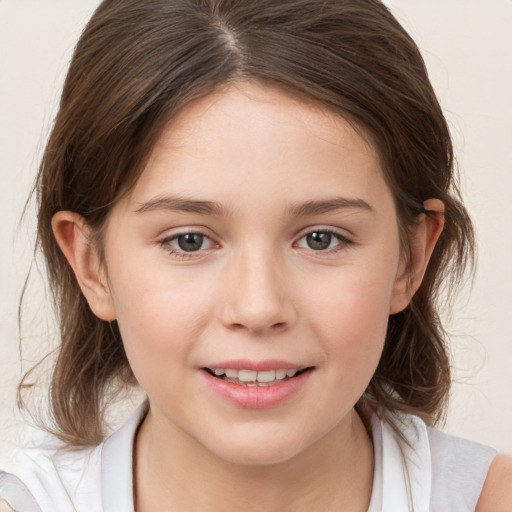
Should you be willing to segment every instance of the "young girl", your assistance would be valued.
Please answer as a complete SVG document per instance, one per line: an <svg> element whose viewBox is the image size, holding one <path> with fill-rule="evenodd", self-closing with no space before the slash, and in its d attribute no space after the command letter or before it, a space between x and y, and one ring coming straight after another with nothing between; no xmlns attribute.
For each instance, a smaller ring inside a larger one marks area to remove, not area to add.
<svg viewBox="0 0 512 512"><path fill-rule="evenodd" d="M0 510L56 512L211 511L230 509L277 511L512 511L512 464L490 448L443 434L433 428L443 414L451 382L445 338L438 314L438 293L442 282L458 283L473 249L473 227L454 189L451 138L416 45L378 0L121 0L104 0L88 24L76 48L38 178L38 243L44 254L60 320L61 343L49 391L57 435L68 445L58 450L26 450L0 474ZM124 386L138 384L148 397L121 429L105 439L104 410L110 396Z"/></svg>

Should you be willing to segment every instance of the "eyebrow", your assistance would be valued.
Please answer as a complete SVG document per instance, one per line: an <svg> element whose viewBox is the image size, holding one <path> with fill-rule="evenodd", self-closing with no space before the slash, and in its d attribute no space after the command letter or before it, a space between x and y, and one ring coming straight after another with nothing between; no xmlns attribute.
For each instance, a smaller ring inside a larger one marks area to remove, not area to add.
<svg viewBox="0 0 512 512"><path fill-rule="evenodd" d="M338 210L355 209L359 209L370 213L374 213L374 210L369 203L361 199L351 198L336 197L331 199L309 201L292 206L289 211L291 215L298 216L318 215L321 214L330 213Z"/></svg>
<svg viewBox="0 0 512 512"><path fill-rule="evenodd" d="M142 213L160 210L167 210L181 212L195 213L203 215L228 216L232 215L231 211L219 203L210 201L187 198L180 196L159 196L142 203L140 207L134 212L138 213ZM372 213L375 211L369 203L361 199L337 197L323 200L313 200L291 206L287 212L292 216L301 216L316 215L334 212L338 210L357 209Z"/></svg>
<svg viewBox="0 0 512 512"><path fill-rule="evenodd" d="M205 215L229 216L230 212L223 206L218 203L210 201L191 199L178 196L160 196L152 199L146 202L142 203L140 207L134 212L138 213L142 213L160 210L165 210L194 213Z"/></svg>

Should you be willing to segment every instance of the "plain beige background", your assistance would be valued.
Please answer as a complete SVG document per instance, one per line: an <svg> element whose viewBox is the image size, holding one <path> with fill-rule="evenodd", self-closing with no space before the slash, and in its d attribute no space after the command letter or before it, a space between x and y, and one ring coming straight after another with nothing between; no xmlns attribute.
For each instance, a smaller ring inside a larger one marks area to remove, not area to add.
<svg viewBox="0 0 512 512"><path fill-rule="evenodd" d="M461 170L464 195L477 228L479 245L479 267L473 289L462 293L449 320L456 380L445 430L512 452L512 86L512 0L388 0L388 4L421 48L434 84L451 126ZM37 434L23 426L15 407L15 384L20 374L17 317L18 298L30 264L33 239L33 209L29 209L24 224L18 224L56 108L62 81L74 43L82 27L98 3L94 0L0 0L0 362L0 456L12 443ZM52 342L52 320L48 305L48 293L38 272L34 270L28 297L24 331L25 357L32 359L44 354Z"/></svg>

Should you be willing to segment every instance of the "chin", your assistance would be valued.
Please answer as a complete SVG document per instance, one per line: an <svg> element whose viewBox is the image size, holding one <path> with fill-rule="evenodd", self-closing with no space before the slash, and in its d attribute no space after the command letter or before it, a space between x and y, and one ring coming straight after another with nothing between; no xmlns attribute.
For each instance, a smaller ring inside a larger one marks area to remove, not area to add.
<svg viewBox="0 0 512 512"><path fill-rule="evenodd" d="M263 449L259 446L244 446L240 447L233 447L220 453L217 449L215 455L229 463L244 466L270 466L275 465L289 461L301 451L299 450L288 449L284 447L278 447L277 449L272 446L268 446Z"/></svg>
<svg viewBox="0 0 512 512"><path fill-rule="evenodd" d="M209 438L208 443L202 445L216 457L232 464L248 466L265 466L274 465L286 462L292 459L304 451L307 447L307 443L302 439L295 438L290 433L262 432L261 430L258 432L248 432L244 435L235 435L231 434L212 442L213 438Z"/></svg>

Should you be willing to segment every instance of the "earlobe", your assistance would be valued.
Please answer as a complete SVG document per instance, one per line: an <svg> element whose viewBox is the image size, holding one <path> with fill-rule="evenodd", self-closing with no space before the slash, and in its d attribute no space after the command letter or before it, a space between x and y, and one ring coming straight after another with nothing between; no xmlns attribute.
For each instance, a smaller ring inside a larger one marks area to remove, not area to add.
<svg viewBox="0 0 512 512"><path fill-rule="evenodd" d="M428 264L438 239L442 232L444 225L444 204L439 199L430 199L424 202L424 207L427 212L420 215L411 235L410 242L410 260L398 274L395 283L390 306L390 314L395 314L405 309L420 286Z"/></svg>
<svg viewBox="0 0 512 512"><path fill-rule="evenodd" d="M57 242L73 271L80 287L93 313L101 319L107 321L116 320L115 312L105 273L96 247L89 240L89 229L85 221L79 214L69 211L59 211L52 217L52 229Z"/></svg>

